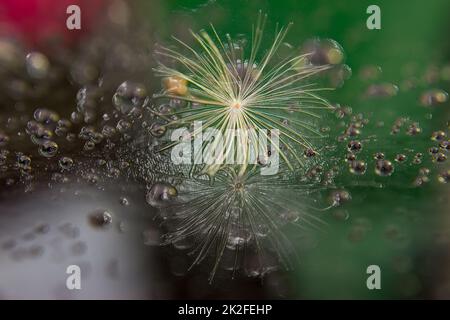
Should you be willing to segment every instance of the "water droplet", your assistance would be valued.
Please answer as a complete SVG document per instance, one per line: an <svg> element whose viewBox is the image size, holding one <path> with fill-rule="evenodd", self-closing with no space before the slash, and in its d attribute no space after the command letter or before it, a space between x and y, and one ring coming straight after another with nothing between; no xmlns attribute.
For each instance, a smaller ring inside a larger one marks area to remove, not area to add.
<svg viewBox="0 0 450 320"><path fill-rule="evenodd" d="M432 155L437 154L439 152L439 148L437 147L433 147L429 148L429 153Z"/></svg>
<svg viewBox="0 0 450 320"><path fill-rule="evenodd" d="M18 154L17 160L17 164L19 168L26 170L32 169L31 168L31 158L27 156L22 154Z"/></svg>
<svg viewBox="0 0 450 320"><path fill-rule="evenodd" d="M78 238L79 234L80 234L80 230L78 227L74 226L70 223L65 223L62 225L58 227L59 231L66 237L72 239Z"/></svg>
<svg viewBox="0 0 450 320"><path fill-rule="evenodd" d="M125 197L121 197L120 200L120 204L124 206L128 206L129 204L129 200Z"/></svg>
<svg viewBox="0 0 450 320"><path fill-rule="evenodd" d="M369 66L365 66L360 69L359 76L362 80L375 80L381 75L382 71L382 70L380 66L368 65Z"/></svg>
<svg viewBox="0 0 450 320"><path fill-rule="evenodd" d="M345 221L349 219L350 215L348 211L346 210L337 209L332 212L333 217L338 220L341 221Z"/></svg>
<svg viewBox="0 0 450 320"><path fill-rule="evenodd" d="M374 159L377 160L381 160L385 158L385 154L381 152L378 152L374 154Z"/></svg>
<svg viewBox="0 0 450 320"><path fill-rule="evenodd" d="M128 122L123 119L119 120L116 126L117 130L122 133L127 132L131 127L131 123Z"/></svg>
<svg viewBox="0 0 450 320"><path fill-rule="evenodd" d="M55 142L51 141L45 141L44 143L40 145L38 150L40 155L46 157L46 158L50 158L56 155L58 151L58 146Z"/></svg>
<svg viewBox="0 0 450 320"><path fill-rule="evenodd" d="M59 159L59 165L61 169L66 170L70 170L72 168L74 161L69 157L64 156Z"/></svg>
<svg viewBox="0 0 450 320"><path fill-rule="evenodd" d="M407 159L406 155L402 154L397 154L395 158L395 161L398 162L402 162L406 160Z"/></svg>
<svg viewBox="0 0 450 320"><path fill-rule="evenodd" d="M353 137L357 136L361 134L361 132L357 125L353 124L352 124L346 129L345 134L348 136Z"/></svg>
<svg viewBox="0 0 450 320"><path fill-rule="evenodd" d="M308 158L314 157L317 153L316 151L310 148L306 149L304 151L304 156Z"/></svg>
<svg viewBox="0 0 450 320"><path fill-rule="evenodd" d="M447 155L446 154L442 152L438 152L437 154L433 155L433 161L438 162L445 162L447 158Z"/></svg>
<svg viewBox="0 0 450 320"><path fill-rule="evenodd" d="M162 124L155 122L151 125L150 129L150 133L155 137L159 137L163 136L166 131L166 127Z"/></svg>
<svg viewBox="0 0 450 320"><path fill-rule="evenodd" d="M29 249L29 256L32 258L37 258L43 255L45 250L44 249L42 246L38 245L32 245Z"/></svg>
<svg viewBox="0 0 450 320"><path fill-rule="evenodd" d="M348 150L353 152L357 152L361 150L362 149L362 145L361 142L357 141L350 141L347 146Z"/></svg>
<svg viewBox="0 0 450 320"><path fill-rule="evenodd" d="M8 136L4 133L0 131L0 147L2 147L6 146L10 139L9 136Z"/></svg>
<svg viewBox="0 0 450 320"><path fill-rule="evenodd" d="M361 175L365 173L367 167L365 162L361 160L357 160L350 162L349 167L350 172L354 174Z"/></svg>
<svg viewBox="0 0 450 320"><path fill-rule="evenodd" d="M97 227L105 227L109 226L112 222L112 217L111 213L106 210L97 210L89 215L89 220L92 226Z"/></svg>
<svg viewBox="0 0 450 320"><path fill-rule="evenodd" d="M102 135L107 138L111 138L116 133L116 129L114 127L107 125L105 125L102 129Z"/></svg>
<svg viewBox="0 0 450 320"><path fill-rule="evenodd" d="M418 134L421 133L422 129L420 128L418 123L414 123L410 125L407 130L407 134L413 136Z"/></svg>
<svg viewBox="0 0 450 320"><path fill-rule="evenodd" d="M112 101L114 106L123 114L129 115L131 111L135 108L141 108L145 102L146 96L146 90L143 84L138 83L134 83L129 81L125 81L117 88L116 92L113 96Z"/></svg>
<svg viewBox="0 0 450 320"><path fill-rule="evenodd" d="M446 134L445 132L440 130L441 131L436 131L432 133L431 138L431 140L436 141L441 141L445 139L447 135Z"/></svg>
<svg viewBox="0 0 450 320"><path fill-rule="evenodd" d="M162 84L167 93L179 96L183 96L187 94L188 90L187 85L187 80L183 79L174 76L172 77L167 77L162 79Z"/></svg>
<svg viewBox="0 0 450 320"><path fill-rule="evenodd" d="M356 160L356 155L353 153L349 153L345 156L347 157L345 158L347 162L351 162L355 160Z"/></svg>
<svg viewBox="0 0 450 320"><path fill-rule="evenodd" d="M448 151L450 150L450 140L444 140L446 141L442 141L439 145L441 149Z"/></svg>
<svg viewBox="0 0 450 320"><path fill-rule="evenodd" d="M86 141L83 148L86 151L90 151L94 149L95 147L95 143L92 141Z"/></svg>
<svg viewBox="0 0 450 320"><path fill-rule="evenodd" d="M35 120L38 122L46 124L55 123L59 121L59 115L56 113L50 110L41 108L37 108L39 109L36 109L33 115Z"/></svg>
<svg viewBox="0 0 450 320"><path fill-rule="evenodd" d="M394 167L390 161L386 160L379 160L376 162L375 169L375 173L380 176L390 176L394 171Z"/></svg>
<svg viewBox="0 0 450 320"><path fill-rule="evenodd" d="M446 170L448 171L444 171L440 173L439 173L438 177L438 181L442 183L446 183L450 182L450 170Z"/></svg>
<svg viewBox="0 0 450 320"><path fill-rule="evenodd" d="M398 92L398 87L395 85L391 83L384 83L380 84L373 84L368 87L366 91L366 96L373 98L386 98L395 96Z"/></svg>
<svg viewBox="0 0 450 320"><path fill-rule="evenodd" d="M448 98L448 93L443 90L439 89L433 89L425 92L421 95L420 100L421 104L424 106L433 106L441 104L447 102Z"/></svg>
<svg viewBox="0 0 450 320"><path fill-rule="evenodd" d="M51 139L53 135L52 131L47 128L41 124L33 120L27 122L26 131L31 137L31 141L35 144L39 145L43 143L47 140Z"/></svg>
<svg viewBox="0 0 450 320"><path fill-rule="evenodd" d="M164 207L170 204L171 200L175 198L178 193L175 187L167 183L155 183L146 194L146 199L147 203L154 207L159 208Z"/></svg>
<svg viewBox="0 0 450 320"><path fill-rule="evenodd" d="M40 79L42 79L46 77L48 73L50 66L50 64L47 58L44 54L37 52L32 52L26 55L26 68L28 73L31 78Z"/></svg>
<svg viewBox="0 0 450 320"><path fill-rule="evenodd" d="M349 192L346 190L334 190L331 192L330 199L331 205L336 206L338 206L350 200L351 200L351 196Z"/></svg>
<svg viewBox="0 0 450 320"><path fill-rule="evenodd" d="M301 52L309 55L302 64L310 63L314 65L337 65L343 63L345 57L343 48L335 41L331 39L319 39L317 38L308 40L302 45Z"/></svg>

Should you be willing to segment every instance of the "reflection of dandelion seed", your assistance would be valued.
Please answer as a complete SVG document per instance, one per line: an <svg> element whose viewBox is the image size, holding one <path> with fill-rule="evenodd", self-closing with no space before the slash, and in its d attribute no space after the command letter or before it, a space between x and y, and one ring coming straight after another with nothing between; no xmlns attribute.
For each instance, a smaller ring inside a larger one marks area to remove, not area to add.
<svg viewBox="0 0 450 320"><path fill-rule="evenodd" d="M237 170L229 168L217 172L213 186L208 181L199 179L190 180L181 188L179 203L171 206L166 210L172 213L167 216L167 222L170 229L167 238L167 243L174 243L181 242L191 239L193 246L192 252L194 259L192 266L196 265L209 256L213 256L215 260L210 279L215 275L225 250L231 250L235 252L235 265L233 269L237 267L238 255L248 249L254 250L261 257L267 247L273 248L277 255L278 260L288 269L292 267L291 261L292 249L289 241L281 229L285 226L292 225L302 228L310 226L317 227L323 222L317 217L306 212L307 209L311 209L311 199L308 195L318 190L311 185L295 183L292 177L284 179L274 176L263 179L258 174L256 169L249 170L242 176L238 175ZM261 270L265 267L261 260Z"/></svg>
<svg viewBox="0 0 450 320"><path fill-rule="evenodd" d="M258 146L258 138L251 130L279 130L279 147L274 143L272 136L266 134L267 139L292 170L292 165L287 156L293 156L299 163L303 161L294 146L299 146L305 149L314 149L310 138L322 136L311 121L321 117L314 112L319 109L330 108L329 104L315 93L321 88L312 88L312 84L303 82L308 78L328 68L328 66L314 66L307 63L309 54L291 56L277 62L273 60L289 28L282 28L276 35L271 47L262 55L260 51L266 17L260 14L253 32L250 54L245 57L243 46L233 41L228 34L224 43L212 26L213 38L204 31L192 34L202 50L198 51L180 40L176 39L183 47L189 51L190 57L169 48L162 48L158 53L173 60L182 66L178 70L160 63L156 71L163 78L164 92L154 97L188 101L191 106L171 113L183 116L177 120L170 120L167 126L177 126L203 120L203 130L212 127L220 131L223 137L224 155L232 152L250 158L248 145ZM228 132L232 130L243 130L250 133L235 147L234 136ZM295 112L302 116L297 119L290 116L288 126L286 122L287 115ZM213 175L220 167L208 167ZM245 171L246 165L242 165L240 175Z"/></svg>

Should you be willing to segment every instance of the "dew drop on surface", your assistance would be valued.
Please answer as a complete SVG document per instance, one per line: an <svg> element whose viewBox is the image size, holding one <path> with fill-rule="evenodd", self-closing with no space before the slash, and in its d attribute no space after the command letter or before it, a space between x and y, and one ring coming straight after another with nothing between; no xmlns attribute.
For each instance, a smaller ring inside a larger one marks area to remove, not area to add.
<svg viewBox="0 0 450 320"><path fill-rule="evenodd" d="M379 66L372 65L368 65L363 67L362 67L359 72L359 77L363 80L375 80L381 75L382 71L381 67Z"/></svg>
<svg viewBox="0 0 450 320"><path fill-rule="evenodd" d="M357 152L361 150L362 149L362 145L361 142L357 141L350 141L347 146L348 150L353 152Z"/></svg>
<svg viewBox="0 0 450 320"><path fill-rule="evenodd" d="M338 206L350 200L351 200L351 196L349 192L346 190L333 190L330 195L330 201L332 206Z"/></svg>
<svg viewBox="0 0 450 320"><path fill-rule="evenodd" d="M416 164L421 164L422 162L422 155L421 153L417 153L417 155L416 153L413 159L413 163Z"/></svg>
<svg viewBox="0 0 450 320"><path fill-rule="evenodd" d="M448 183L450 180L450 170L446 170L448 171L444 171L438 174L438 181L442 183Z"/></svg>
<svg viewBox="0 0 450 320"><path fill-rule="evenodd" d="M349 165L349 171L354 174L361 175L365 173L367 167L365 162L361 160L354 160L356 161L352 161Z"/></svg>
<svg viewBox="0 0 450 320"><path fill-rule="evenodd" d="M306 149L304 151L304 156L308 158L314 157L317 154L316 151L310 148Z"/></svg>
<svg viewBox="0 0 450 320"><path fill-rule="evenodd" d="M50 230L50 225L48 224L40 224L36 226L34 230L36 234L47 234Z"/></svg>
<svg viewBox="0 0 450 320"><path fill-rule="evenodd" d="M120 201L119 199L121 205L126 206L130 205L129 204L129 200L125 197L120 197Z"/></svg>
<svg viewBox="0 0 450 320"><path fill-rule="evenodd" d="M86 151L90 151L94 149L95 147L95 143L92 141L86 141L83 148Z"/></svg>
<svg viewBox="0 0 450 320"><path fill-rule="evenodd" d="M176 188L171 185L167 183L155 183L146 194L146 199L147 203L154 207L159 208L164 207L170 204L174 198L178 195Z"/></svg>
<svg viewBox="0 0 450 320"><path fill-rule="evenodd" d="M392 161L384 160L379 160L376 162L375 169L375 173L380 176L390 176L394 171L394 167L391 162Z"/></svg>
<svg viewBox="0 0 450 320"><path fill-rule="evenodd" d="M418 123L413 123L408 127L407 132L408 135L414 136L421 133L422 131Z"/></svg>
<svg viewBox="0 0 450 320"><path fill-rule="evenodd" d="M68 133L66 136L66 140L71 143L72 142L74 142L77 138L77 136L73 133Z"/></svg>
<svg viewBox="0 0 450 320"><path fill-rule="evenodd" d="M368 87L366 91L366 96L373 98L387 98L395 96L398 92L398 88L396 85L389 83L383 83L379 84L373 84Z"/></svg>
<svg viewBox="0 0 450 320"><path fill-rule="evenodd" d="M145 101L147 93L145 88L143 84L138 83L134 83L129 81L125 81L117 88L116 92L113 96L112 101L117 110L124 114L128 114L135 108L141 108Z"/></svg>
<svg viewBox="0 0 450 320"><path fill-rule="evenodd" d="M346 129L345 134L351 137L353 137L357 136L361 134L361 132L359 128L353 124Z"/></svg>
<svg viewBox="0 0 450 320"><path fill-rule="evenodd" d="M348 162L352 162L352 161L356 160L356 155L353 153L348 153L346 156L345 160Z"/></svg>
<svg viewBox="0 0 450 320"><path fill-rule="evenodd" d="M25 155L21 154L19 154L17 158L17 164L19 168L23 169L27 169L31 168L31 158Z"/></svg>
<svg viewBox="0 0 450 320"><path fill-rule="evenodd" d="M4 165L6 163L8 156L8 154L3 152L1 152L5 150L0 150L0 166Z"/></svg>
<svg viewBox="0 0 450 320"><path fill-rule="evenodd" d="M166 127L162 124L155 122L151 125L150 129L150 133L155 137L159 137L163 136L166 131Z"/></svg>
<svg viewBox="0 0 450 320"><path fill-rule="evenodd" d="M2 147L6 146L10 139L9 136L4 133L0 131L0 147Z"/></svg>
<svg viewBox="0 0 450 320"><path fill-rule="evenodd" d="M430 147L429 150L430 155L437 154L439 152L439 148L437 147Z"/></svg>
<svg viewBox="0 0 450 320"><path fill-rule="evenodd" d="M398 162L402 162L406 160L407 159L406 155L402 154L397 154L395 158L395 161Z"/></svg>
<svg viewBox="0 0 450 320"><path fill-rule="evenodd" d="M116 133L116 129L113 127L108 125L104 125L102 129L102 135L107 138L111 138Z"/></svg>
<svg viewBox="0 0 450 320"><path fill-rule="evenodd" d="M434 89L426 91L422 94L420 98L420 102L423 106L427 106L427 107L431 106L435 106L444 103L448 101L448 93L443 90L439 89Z"/></svg>
<svg viewBox="0 0 450 320"><path fill-rule="evenodd" d="M331 39L319 39L317 38L315 39L308 40L302 45L301 52L305 54L309 54L307 60L314 65L335 65L343 63L345 57L343 48L335 41Z"/></svg>
<svg viewBox="0 0 450 320"><path fill-rule="evenodd" d="M89 215L89 220L92 226L101 228L108 227L112 222L112 215L109 211L105 210L97 210Z"/></svg>
<svg viewBox="0 0 450 320"><path fill-rule="evenodd" d="M28 251L30 257L33 258L37 258L43 255L45 250L44 249L42 246L38 245L34 245L30 247Z"/></svg>
<svg viewBox="0 0 450 320"><path fill-rule="evenodd" d="M122 133L127 132L131 127L131 123L128 122L122 119L120 120L119 120L116 126L117 130Z"/></svg>
<svg viewBox="0 0 450 320"><path fill-rule="evenodd" d="M333 209L332 215L336 220L341 221L345 221L349 219L350 215L348 211L347 210L339 209L335 209L334 211Z"/></svg>
<svg viewBox="0 0 450 320"><path fill-rule="evenodd" d="M79 237L80 233L80 229L70 223L65 223L58 227L58 228L61 233L66 237L70 239L75 239Z"/></svg>
<svg viewBox="0 0 450 320"><path fill-rule="evenodd" d="M127 225L124 223L126 222L120 221L117 226L119 232L124 233L127 231Z"/></svg>
<svg viewBox="0 0 450 320"><path fill-rule="evenodd" d="M70 170L72 168L74 161L73 162L72 158L64 156L60 158L58 163L59 163L60 168L64 170Z"/></svg>
<svg viewBox="0 0 450 320"><path fill-rule="evenodd" d="M53 157L57 154L58 150L58 146L55 142L51 141L45 141L44 143L40 145L38 150L40 155L44 157L49 158Z"/></svg>
<svg viewBox="0 0 450 320"><path fill-rule="evenodd" d="M441 131L436 131L432 133L431 138L431 140L436 141L441 141L445 139L446 139L447 136L445 132L440 130Z"/></svg>
<svg viewBox="0 0 450 320"><path fill-rule="evenodd" d="M185 79L183 79L173 76L169 77L167 77L162 79L162 84L166 91L170 94L181 96L186 95L188 92L187 83Z"/></svg>
<svg viewBox="0 0 450 320"><path fill-rule="evenodd" d="M447 158L447 155L446 154L442 152L439 152L433 156L433 161L441 163L441 162L445 162Z"/></svg>
<svg viewBox="0 0 450 320"><path fill-rule="evenodd" d="M439 145L441 149L445 151L445 150L448 151L450 150L450 140L444 140L446 141L442 141Z"/></svg>
<svg viewBox="0 0 450 320"><path fill-rule="evenodd" d="M59 115L56 113L50 110L42 108L39 108L35 110L33 115L35 120L38 122L46 124L55 123L59 121Z"/></svg>
<svg viewBox="0 0 450 320"><path fill-rule="evenodd" d="M16 248L17 242L13 239L9 239L2 243L0 247L4 250L10 250L14 248L15 246Z"/></svg>
<svg viewBox="0 0 450 320"><path fill-rule="evenodd" d="M32 52L26 55L26 68L28 73L31 78L38 79L42 79L46 77L48 73L50 66L50 64L47 58L44 54L37 52Z"/></svg>
<svg viewBox="0 0 450 320"><path fill-rule="evenodd" d="M374 159L377 160L381 160L385 158L385 157L384 153L380 152L378 152L374 154Z"/></svg>

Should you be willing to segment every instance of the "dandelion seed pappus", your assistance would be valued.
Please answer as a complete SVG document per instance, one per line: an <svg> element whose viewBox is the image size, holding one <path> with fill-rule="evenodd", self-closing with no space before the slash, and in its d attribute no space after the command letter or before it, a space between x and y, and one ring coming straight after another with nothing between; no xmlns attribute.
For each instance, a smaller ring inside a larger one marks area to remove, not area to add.
<svg viewBox="0 0 450 320"><path fill-rule="evenodd" d="M324 136L317 127L316 123L321 117L320 111L333 108L318 92L328 89L319 87L307 80L328 69L328 65L312 65L308 59L310 54L293 54L280 60L277 55L290 26L280 28L268 50L262 50L262 42L267 16L260 13L256 24L253 28L250 50L227 35L222 39L211 24L211 35L205 31L191 33L199 48L191 46L179 39L173 38L181 47L180 51L162 46L157 50L157 55L171 61L170 65L161 61L155 69L156 74L162 77L163 92L152 96L156 101L160 99L185 101L185 107L163 114L155 111L156 115L166 119L165 128L175 128L191 124L196 121L202 121L203 125L201 130L193 129L189 135L194 138L210 128L220 131L222 139L217 139L208 146L214 150L220 143L225 159L229 153L241 155L245 159L250 159L250 145L258 145L258 137L255 132L277 130L280 134L276 136L265 133L265 137L275 148L283 162L293 171L295 161L301 164L305 161L300 155L305 150L315 150L314 141ZM224 165L218 164L205 164L203 172L212 176ZM242 130L250 133L235 143L235 136L231 131ZM240 167L240 175L244 174L249 163L245 160ZM172 148L180 142L172 142L165 147ZM176 116L177 120L171 120L170 116ZM204 143L200 148L206 148ZM294 118L293 113L299 115Z"/></svg>

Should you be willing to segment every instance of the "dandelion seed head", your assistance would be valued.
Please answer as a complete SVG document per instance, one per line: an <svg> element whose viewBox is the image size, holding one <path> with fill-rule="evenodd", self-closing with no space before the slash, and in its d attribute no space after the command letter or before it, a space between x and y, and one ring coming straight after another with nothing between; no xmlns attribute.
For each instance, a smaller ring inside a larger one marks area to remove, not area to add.
<svg viewBox="0 0 450 320"><path fill-rule="evenodd" d="M204 30L197 33L190 31L197 45L191 46L180 40L175 38L181 50L161 46L157 54L172 61L170 65L163 59L155 70L156 74L163 77L163 91L153 97L187 101L187 107L172 113L180 116L177 120L168 121L167 127L178 127L190 122L203 121L203 130L214 128L220 131L224 139L224 153L229 152L234 138L228 129L248 131L252 129L268 131L279 130L277 142L280 146L278 151L282 160L293 170L293 161L302 164L304 159L298 156L305 149L314 149L315 140L324 137L315 123L321 117L320 112L325 109L332 109L331 105L317 93L327 89L318 87L312 82L312 77L329 68L327 64L317 65L306 63L309 53L300 54L294 53L281 59L277 55L290 26L280 28L267 50L263 50L263 36L266 17L260 14L252 32L252 40L248 47L236 42L228 35L221 37L212 25L210 34ZM248 158L249 148L240 145L237 151ZM283 121L290 114L289 125L285 125ZM258 139L254 136L250 136L247 141L254 142ZM274 143L274 136L267 135L269 142Z"/></svg>

